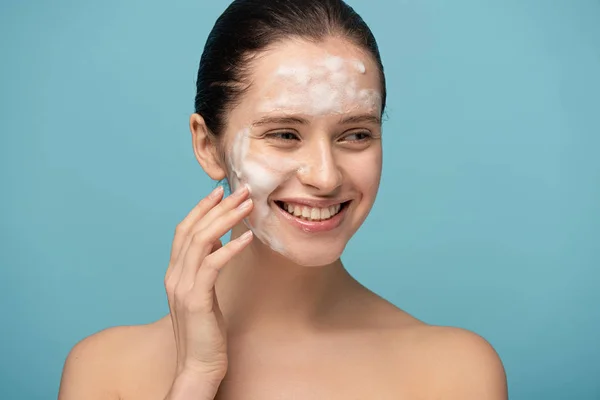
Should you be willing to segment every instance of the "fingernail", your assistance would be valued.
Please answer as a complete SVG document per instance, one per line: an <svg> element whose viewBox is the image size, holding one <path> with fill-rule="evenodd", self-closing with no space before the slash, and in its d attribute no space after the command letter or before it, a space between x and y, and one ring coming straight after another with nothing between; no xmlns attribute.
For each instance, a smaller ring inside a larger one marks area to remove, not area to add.
<svg viewBox="0 0 600 400"><path fill-rule="evenodd" d="M251 206L252 202L252 200L250 199L248 199L246 200L238 206L239 210L246 210Z"/></svg>
<svg viewBox="0 0 600 400"><path fill-rule="evenodd" d="M253 237L253 232L250 230L248 230L238 238L239 241L244 242L248 241L249 240Z"/></svg>
<svg viewBox="0 0 600 400"><path fill-rule="evenodd" d="M223 187L221 186L219 186L213 190L209 195L210 198L213 199L221 196L223 192Z"/></svg>

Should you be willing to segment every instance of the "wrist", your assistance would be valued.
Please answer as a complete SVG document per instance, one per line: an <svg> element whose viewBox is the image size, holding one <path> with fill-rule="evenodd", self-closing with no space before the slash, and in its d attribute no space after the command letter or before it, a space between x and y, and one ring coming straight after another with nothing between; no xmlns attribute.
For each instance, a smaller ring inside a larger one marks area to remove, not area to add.
<svg viewBox="0 0 600 400"><path fill-rule="evenodd" d="M169 393L168 400L213 400L215 397L222 379L223 378L212 374L202 374L190 371L183 371L176 376L176 377Z"/></svg>

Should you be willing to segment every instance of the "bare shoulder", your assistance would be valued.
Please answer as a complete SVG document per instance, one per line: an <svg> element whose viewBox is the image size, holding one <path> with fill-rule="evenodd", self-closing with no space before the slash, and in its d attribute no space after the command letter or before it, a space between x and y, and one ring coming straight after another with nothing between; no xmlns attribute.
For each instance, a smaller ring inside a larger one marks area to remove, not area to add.
<svg viewBox="0 0 600 400"><path fill-rule="evenodd" d="M378 330L387 332L385 350L393 355L391 359L394 378L403 391L409 385L412 394L420 396L427 392L431 398L470 400L507 400L507 385L505 372L501 359L491 344L481 336L469 330L454 327L430 325L418 319L384 299L379 298L374 303L370 316L377 316L377 324Z"/></svg>
<svg viewBox="0 0 600 400"><path fill-rule="evenodd" d="M435 326L419 323L412 326L398 336L413 348L413 353L428 377L430 388L435 392L434 396L441 396L446 399L455 399L468 400L472 399L507 400L507 387L505 371L499 355L488 341L476 333L460 328L440 326Z"/></svg>
<svg viewBox="0 0 600 400"><path fill-rule="evenodd" d="M140 382L135 376L163 376L168 373L171 366L169 362L170 346L174 345L167 321L164 318L151 324L130 326L119 326L106 329L83 339L72 348L65 362L60 387L59 400L84 399L118 399L123 398L122 393L128 390L132 382Z"/></svg>

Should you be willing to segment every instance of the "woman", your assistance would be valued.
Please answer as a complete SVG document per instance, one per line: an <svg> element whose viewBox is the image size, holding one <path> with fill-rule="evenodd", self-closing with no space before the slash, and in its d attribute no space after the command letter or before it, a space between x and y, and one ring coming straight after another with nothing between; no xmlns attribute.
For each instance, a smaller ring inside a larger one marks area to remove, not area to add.
<svg viewBox="0 0 600 400"><path fill-rule="evenodd" d="M66 362L59 396L61 400L84 399L329 399L506 399L506 382L502 365L495 351L483 338L462 329L426 325L365 288L350 276L340 261L341 252L370 212L378 189L382 165L381 120L386 98L384 73L375 39L361 18L341 0L237 0L223 13L210 34L199 66L194 114L189 118L195 154L204 171L214 180L227 180L234 193L224 198L221 186L201 201L177 227L165 281L171 314L150 325L112 328L88 337L73 348ZM223 247L218 239L231 229L231 241Z"/></svg>

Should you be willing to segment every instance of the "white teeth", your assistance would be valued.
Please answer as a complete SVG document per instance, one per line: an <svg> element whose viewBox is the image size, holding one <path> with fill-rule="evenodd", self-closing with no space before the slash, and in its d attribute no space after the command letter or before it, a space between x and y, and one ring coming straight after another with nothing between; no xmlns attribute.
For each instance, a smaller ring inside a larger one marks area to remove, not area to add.
<svg viewBox="0 0 600 400"><path fill-rule="evenodd" d="M310 208L306 207L303 207L302 210L302 217L306 218L310 218L311 215Z"/></svg>
<svg viewBox="0 0 600 400"><path fill-rule="evenodd" d="M312 208L311 213L310 219L315 220L320 219L320 209L314 208Z"/></svg>
<svg viewBox="0 0 600 400"><path fill-rule="evenodd" d="M333 205L326 208L316 208L305 206L298 205L294 205L289 203L283 203L283 209L297 217L309 220L317 221L322 220L326 220L332 217L338 213L341 208L341 204Z"/></svg>

